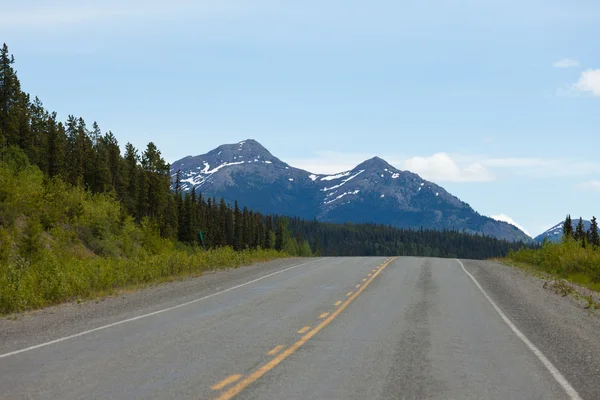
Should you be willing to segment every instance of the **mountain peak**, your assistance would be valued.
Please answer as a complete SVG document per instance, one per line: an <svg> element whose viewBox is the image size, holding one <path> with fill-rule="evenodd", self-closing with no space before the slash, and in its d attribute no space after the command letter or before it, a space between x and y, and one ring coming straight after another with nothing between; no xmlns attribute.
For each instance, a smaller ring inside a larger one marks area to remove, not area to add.
<svg viewBox="0 0 600 400"><path fill-rule="evenodd" d="M377 156L373 157L373 158L366 160L357 166L356 169L363 169L367 170L372 169L391 169L395 170L397 169L388 163L388 162L381 158Z"/></svg>
<svg viewBox="0 0 600 400"><path fill-rule="evenodd" d="M237 143L221 145L208 153L207 156L218 156L221 160L232 161L239 158L250 159L276 159L268 150L257 141L253 139L247 139Z"/></svg>

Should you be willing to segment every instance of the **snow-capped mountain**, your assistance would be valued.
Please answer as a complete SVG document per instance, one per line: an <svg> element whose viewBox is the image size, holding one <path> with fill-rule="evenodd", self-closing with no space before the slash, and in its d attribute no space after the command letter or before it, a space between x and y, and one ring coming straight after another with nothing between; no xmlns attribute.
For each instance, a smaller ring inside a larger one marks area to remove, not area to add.
<svg viewBox="0 0 600 400"><path fill-rule="evenodd" d="M445 189L410 172L398 170L381 158L375 157L365 161L351 170L329 175L316 174L293 167L280 160L254 140L249 139L238 143L223 145L203 155L186 157L173 163L171 171L174 181L178 170L180 173L181 188L187 192L194 187L205 196L223 198L230 203L236 200L242 205L264 212L332 222L367 222L392 225L407 228L455 229L481 233L509 240L529 240L528 236L512 225L480 215L468 205L449 193Z"/></svg>
<svg viewBox="0 0 600 400"><path fill-rule="evenodd" d="M564 220L560 222L534 238L534 240L539 242L543 242L545 238L553 242L560 242L562 238L563 232L563 228ZM583 220L584 230L587 232L590 228L591 222L587 220ZM578 217L572 219L573 231L575 229L579 221Z"/></svg>

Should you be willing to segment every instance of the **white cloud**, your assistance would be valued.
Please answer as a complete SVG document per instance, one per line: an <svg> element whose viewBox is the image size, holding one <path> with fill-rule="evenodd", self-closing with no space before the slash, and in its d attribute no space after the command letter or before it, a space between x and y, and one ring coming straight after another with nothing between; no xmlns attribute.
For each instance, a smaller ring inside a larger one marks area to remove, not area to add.
<svg viewBox="0 0 600 400"><path fill-rule="evenodd" d="M589 69L582 72L577 82L571 86L572 89L579 92L583 92L590 93L595 96L600 96L600 69Z"/></svg>
<svg viewBox="0 0 600 400"><path fill-rule="evenodd" d="M317 174L333 174L353 169L356 166L362 162L374 156L373 154L363 153L344 153L329 151L321 151L313 153L312 157L304 158L286 158L285 161L292 166Z"/></svg>
<svg viewBox="0 0 600 400"><path fill-rule="evenodd" d="M553 63L553 67L558 68L572 68L579 67L580 65L579 61L573 59L565 58L564 58Z"/></svg>
<svg viewBox="0 0 600 400"><path fill-rule="evenodd" d="M429 157L413 157L404 161L402 168L413 172L428 180L436 182L485 182L494 181L496 178L486 167L479 162L475 162L463 167L459 167L455 161L446 153L437 153Z"/></svg>
<svg viewBox="0 0 600 400"><path fill-rule="evenodd" d="M600 192L600 180L591 180L593 181L584 182L576 185L576 188L581 190L596 191Z"/></svg>
<svg viewBox="0 0 600 400"><path fill-rule="evenodd" d="M493 215L489 217L491 218L498 221L506 222L516 227L522 231L526 234L531 237L530 233L522 226L514 221L512 218L504 214L500 214L496 215Z"/></svg>
<svg viewBox="0 0 600 400"><path fill-rule="evenodd" d="M489 158L481 161L485 166L492 167L510 168L529 167L542 167L551 165L553 162L539 158Z"/></svg>

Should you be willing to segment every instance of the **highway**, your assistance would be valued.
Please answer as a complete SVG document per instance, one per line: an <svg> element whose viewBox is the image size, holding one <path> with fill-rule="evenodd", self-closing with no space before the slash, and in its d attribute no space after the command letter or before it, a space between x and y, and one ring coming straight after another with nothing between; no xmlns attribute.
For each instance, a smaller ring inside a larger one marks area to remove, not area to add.
<svg viewBox="0 0 600 400"><path fill-rule="evenodd" d="M528 303L565 300L546 292L524 277L504 277L506 283L512 279L520 285L532 285L525 295L517 286L503 287L482 262L426 258L329 258L289 260L261 268L244 268L195 279L203 285L177 298L164 298L120 312L117 306L90 305L89 315L73 307L61 313L28 317L21 321L2 321L0 328L0 398L5 399L440 399L599 399L596 348L581 347L583 339L574 344L566 337L571 324L567 322L555 329L549 326L580 311L566 313L559 307L573 307L570 303L539 311ZM560 318L545 313L559 312Z"/></svg>

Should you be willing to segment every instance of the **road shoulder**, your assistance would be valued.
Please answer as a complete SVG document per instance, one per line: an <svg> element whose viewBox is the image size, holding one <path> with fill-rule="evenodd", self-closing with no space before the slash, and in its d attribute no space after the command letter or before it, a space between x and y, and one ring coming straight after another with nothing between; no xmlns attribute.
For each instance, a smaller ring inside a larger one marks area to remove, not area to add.
<svg viewBox="0 0 600 400"><path fill-rule="evenodd" d="M518 268L494 262L465 260L464 266L475 278L509 318L546 356L578 391L583 398L597 398L597 377L600 370L600 361L595 355L600 354L600 343L597 336L600 331L600 311L593 311L585 309L581 301L571 297L562 297L546 285L546 280Z"/></svg>

